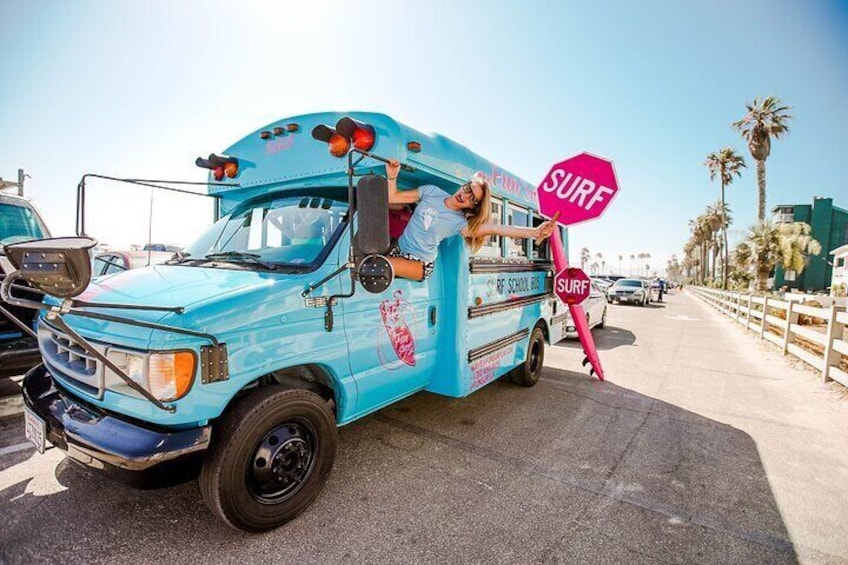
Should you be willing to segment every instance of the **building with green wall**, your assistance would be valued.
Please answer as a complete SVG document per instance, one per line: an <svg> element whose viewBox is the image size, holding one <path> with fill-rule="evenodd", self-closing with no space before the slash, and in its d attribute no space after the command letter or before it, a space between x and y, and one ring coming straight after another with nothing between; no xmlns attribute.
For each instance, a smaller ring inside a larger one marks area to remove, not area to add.
<svg viewBox="0 0 848 565"><path fill-rule="evenodd" d="M829 252L848 243L848 211L834 206L832 198L814 198L812 204L778 205L772 209L772 219L774 223L787 222L804 222L812 227L812 237L821 244L821 253L817 256L810 256L808 265L799 275L791 271L787 272L780 266L775 269L774 288L779 289L783 287L795 288L807 291L818 291L828 288L831 283L833 264L833 257Z"/></svg>

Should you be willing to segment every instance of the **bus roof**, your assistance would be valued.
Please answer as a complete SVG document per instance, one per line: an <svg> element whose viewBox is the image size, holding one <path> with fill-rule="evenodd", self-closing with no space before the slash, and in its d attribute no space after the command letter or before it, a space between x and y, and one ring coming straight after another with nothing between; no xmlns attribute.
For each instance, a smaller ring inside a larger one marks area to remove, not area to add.
<svg viewBox="0 0 848 565"><path fill-rule="evenodd" d="M376 133L376 142L371 152L385 158L394 158L415 168L415 173L401 172L400 187L434 184L452 191L456 184L464 183L477 171L483 172L492 184L495 195L534 209L538 208L535 189L533 185L471 151L462 145L440 135L424 133L400 123L385 114L362 112L326 112L296 116L275 121L253 132L228 148L224 154L239 159L239 174L230 182L238 182L238 187L210 186L209 193L222 195L226 201L241 200L266 192L271 185L275 189L298 186L339 186L347 184L347 158L336 158L330 154L326 144L312 138L311 131L316 125L325 124L332 126L342 117L348 116L372 126ZM371 158L362 161L357 167L357 173L363 173L370 169L381 174L385 171L383 164ZM282 128L285 133L263 139L260 132L273 132L275 128ZM420 151L412 151L406 146L410 142L420 142ZM295 123L298 127L294 133L288 133L285 127Z"/></svg>

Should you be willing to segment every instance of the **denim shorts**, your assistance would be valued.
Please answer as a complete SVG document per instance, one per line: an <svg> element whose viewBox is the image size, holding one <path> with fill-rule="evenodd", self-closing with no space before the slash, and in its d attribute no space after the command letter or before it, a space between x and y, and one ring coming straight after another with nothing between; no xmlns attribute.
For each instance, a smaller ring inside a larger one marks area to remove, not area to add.
<svg viewBox="0 0 848 565"><path fill-rule="evenodd" d="M411 254L402 251L396 245L390 250L389 255L393 257L397 257L419 262L423 264L423 280L425 280L432 275L434 268L434 261L426 262Z"/></svg>

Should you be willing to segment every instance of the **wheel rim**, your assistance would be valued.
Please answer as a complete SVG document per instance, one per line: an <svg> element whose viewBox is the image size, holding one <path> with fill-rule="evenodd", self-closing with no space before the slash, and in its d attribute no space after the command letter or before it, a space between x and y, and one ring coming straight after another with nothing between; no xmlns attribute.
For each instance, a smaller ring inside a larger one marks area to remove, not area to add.
<svg viewBox="0 0 848 565"><path fill-rule="evenodd" d="M535 374L539 368L541 364L541 345L539 341L534 341L531 347L529 359L530 363L529 364L530 373Z"/></svg>
<svg viewBox="0 0 848 565"><path fill-rule="evenodd" d="M287 421L277 426L264 435L254 452L250 464L248 486L253 497L261 503L276 504L290 497L300 489L311 472L316 460L315 453L317 444L314 432L302 422Z"/></svg>

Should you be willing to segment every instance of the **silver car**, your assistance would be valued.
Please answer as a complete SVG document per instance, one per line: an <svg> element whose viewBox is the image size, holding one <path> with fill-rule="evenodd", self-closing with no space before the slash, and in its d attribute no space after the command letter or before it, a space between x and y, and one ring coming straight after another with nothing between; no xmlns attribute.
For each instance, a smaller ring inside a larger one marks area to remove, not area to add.
<svg viewBox="0 0 848 565"><path fill-rule="evenodd" d="M603 329L605 325L607 316L607 303L605 294L599 287L597 283L593 281L591 286L590 295L582 304L586 318L587 323L590 329L596 327ZM564 338L574 338L578 337L577 329L573 322L569 311L565 303L559 302L557 310L565 312L562 324Z"/></svg>
<svg viewBox="0 0 848 565"><path fill-rule="evenodd" d="M626 303L634 303L645 307L650 301L650 288L645 281L637 279L620 279L614 283L608 292L608 300L611 304L613 302Z"/></svg>

